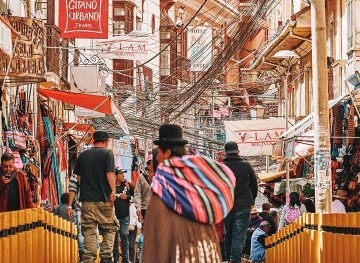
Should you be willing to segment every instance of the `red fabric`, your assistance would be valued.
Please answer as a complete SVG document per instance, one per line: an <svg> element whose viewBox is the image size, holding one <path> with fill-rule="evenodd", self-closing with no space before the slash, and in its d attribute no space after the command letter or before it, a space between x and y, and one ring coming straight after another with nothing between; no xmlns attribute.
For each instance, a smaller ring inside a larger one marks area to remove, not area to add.
<svg viewBox="0 0 360 263"><path fill-rule="evenodd" d="M222 222L220 223L219 223L215 225L217 234L219 239L219 242L222 242L220 243L224 242L224 229L223 222Z"/></svg>
<svg viewBox="0 0 360 263"><path fill-rule="evenodd" d="M93 133L94 131L94 127L90 124L85 124L67 123L63 123L63 128L64 130L68 130L73 129L71 130L82 132L86 132Z"/></svg>
<svg viewBox="0 0 360 263"><path fill-rule="evenodd" d="M333 107L333 115L335 120L334 121L334 128L333 126L334 132L334 144L337 145L342 145L342 138L338 138L343 136L343 121L341 115L341 106L342 105L338 104L334 106Z"/></svg>
<svg viewBox="0 0 360 263"><path fill-rule="evenodd" d="M29 183L28 182L24 173L19 170L18 170L17 174L14 179L16 179L18 183L19 193L19 197L20 209L32 208L36 206L32 203L32 194ZM6 184L4 182L2 178L0 178L0 212L5 212L7 211L8 201L8 188Z"/></svg>
<svg viewBox="0 0 360 263"><path fill-rule="evenodd" d="M48 98L52 98L56 100L68 103L85 108L91 110L109 115L112 115L111 98L106 96L92 95L88 94L67 92L47 89L39 88L38 90L41 95Z"/></svg>
<svg viewBox="0 0 360 263"><path fill-rule="evenodd" d="M139 174L137 170L133 171L131 176L132 178L132 184L136 186L137 181L139 176Z"/></svg>

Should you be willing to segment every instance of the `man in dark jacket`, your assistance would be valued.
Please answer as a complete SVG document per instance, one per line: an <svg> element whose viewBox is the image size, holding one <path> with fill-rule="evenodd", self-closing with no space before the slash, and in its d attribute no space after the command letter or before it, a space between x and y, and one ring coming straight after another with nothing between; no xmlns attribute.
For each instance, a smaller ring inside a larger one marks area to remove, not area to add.
<svg viewBox="0 0 360 263"><path fill-rule="evenodd" d="M115 210L116 216L120 223L120 231L116 233L114 244L114 249L113 253L114 257L114 262L117 263L119 262L119 250L118 246L119 240L119 232L120 234L121 241L122 261L124 263L128 263L129 261L128 252L129 254L129 236L130 216L129 209L130 205L130 201L134 196L134 186L125 180L125 170L120 169L116 169L115 173L117 177L116 184L116 191Z"/></svg>
<svg viewBox="0 0 360 263"><path fill-rule="evenodd" d="M268 234L271 235L276 233L278 227L276 222L272 215L270 213L271 204L267 203L263 203L265 204L262 204L262 212L259 214L264 220L265 221L269 222L271 226Z"/></svg>
<svg viewBox="0 0 360 263"><path fill-rule="evenodd" d="M236 179L236 184L234 192L234 206L230 213L224 220L226 230L225 243L226 254L227 260L229 260L233 263L237 263L241 262L241 256L245 243L247 232L250 220L251 208L254 204L258 189L256 175L251 165L239 156L239 150L236 142L227 142L225 145L225 156L223 163L231 169L235 175Z"/></svg>

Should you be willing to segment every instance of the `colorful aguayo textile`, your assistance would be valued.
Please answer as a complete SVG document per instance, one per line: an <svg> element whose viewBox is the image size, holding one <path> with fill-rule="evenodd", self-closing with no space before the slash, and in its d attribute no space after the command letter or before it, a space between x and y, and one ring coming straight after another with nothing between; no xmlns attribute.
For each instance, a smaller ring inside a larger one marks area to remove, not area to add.
<svg viewBox="0 0 360 263"><path fill-rule="evenodd" d="M160 164L153 179L153 192L161 198L167 207L173 210L177 213L192 220L206 224L219 223L228 213L233 207L234 190L236 178L230 169L224 165L204 156L185 156L181 158L174 158L167 160Z"/></svg>

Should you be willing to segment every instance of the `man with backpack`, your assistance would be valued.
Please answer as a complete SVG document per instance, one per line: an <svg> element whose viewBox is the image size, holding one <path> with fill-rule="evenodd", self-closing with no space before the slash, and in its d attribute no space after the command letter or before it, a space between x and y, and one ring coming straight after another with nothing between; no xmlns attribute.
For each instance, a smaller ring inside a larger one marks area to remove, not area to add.
<svg viewBox="0 0 360 263"><path fill-rule="evenodd" d="M116 182L116 199L114 204L115 206L115 213L118 220L120 224L120 231L115 234L114 249L113 253L114 257L114 261L115 263L119 262L119 249L118 245L119 241L119 232L120 232L121 243L122 259L122 263L128 263L129 255L128 257L129 249L129 237L130 215L129 209L130 207L130 201L134 194L134 189L133 185L125 180L125 170L120 169L116 169L115 173L117 177Z"/></svg>
<svg viewBox="0 0 360 263"><path fill-rule="evenodd" d="M235 175L236 179L236 185L234 191L234 205L228 216L224 220L226 230L225 243L226 254L227 260L229 260L233 263L240 263L242 254L246 239L248 226L250 221L251 208L254 204L258 189L257 181L255 173L252 167L249 163L239 156L239 151L237 143L229 141L225 145L225 156L223 163L230 168Z"/></svg>

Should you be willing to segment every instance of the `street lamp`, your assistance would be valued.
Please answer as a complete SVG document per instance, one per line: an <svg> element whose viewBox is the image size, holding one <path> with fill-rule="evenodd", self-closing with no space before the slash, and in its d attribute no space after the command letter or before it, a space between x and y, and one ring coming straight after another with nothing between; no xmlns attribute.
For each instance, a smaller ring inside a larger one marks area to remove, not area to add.
<svg viewBox="0 0 360 263"><path fill-rule="evenodd" d="M287 70L284 77L284 86L285 112L285 126L286 132L288 129L288 123L289 119L288 114L289 113L288 108L288 92L287 88L288 84L288 78L290 74L291 63L291 59L298 59L299 55L293 51L289 50L281 50L283 51L278 51L273 57L277 59L284 59L287 63ZM289 204L290 198L290 190L289 171L289 163L290 162L286 161L286 203Z"/></svg>

